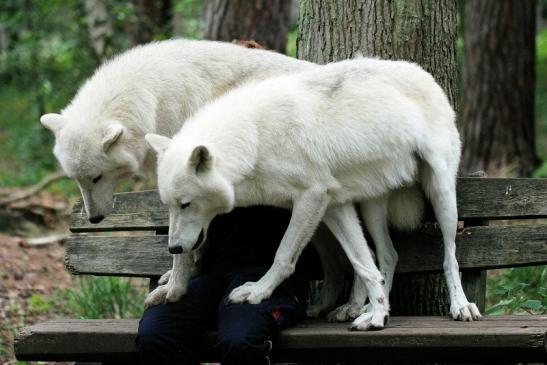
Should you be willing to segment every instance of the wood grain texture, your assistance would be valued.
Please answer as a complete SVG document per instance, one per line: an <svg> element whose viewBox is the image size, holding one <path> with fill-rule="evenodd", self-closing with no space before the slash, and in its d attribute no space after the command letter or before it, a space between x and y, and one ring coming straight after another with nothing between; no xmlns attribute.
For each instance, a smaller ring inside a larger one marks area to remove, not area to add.
<svg viewBox="0 0 547 365"><path fill-rule="evenodd" d="M111 236L73 235L69 240L66 260L68 269L75 274L113 275L132 276L151 276L160 275L170 268L172 259L167 249L167 236ZM514 226L486 226L468 227L459 233L456 240L458 261L462 270L482 268L481 269L547 264L547 225L516 225ZM425 230L414 234L393 236L399 256L397 271L401 273L418 272L434 272L442 270L442 237L438 230Z"/></svg>
<svg viewBox="0 0 547 365"><path fill-rule="evenodd" d="M319 320L310 320L290 329L282 331L276 340L274 348L274 360L285 361L306 359L306 361L334 359L343 352L345 358L357 358L393 360L406 356L408 360L414 359L445 360L469 360L518 359L522 361L546 361L545 338L547 330L547 316L487 316L483 321L468 323L457 322L445 317L392 317L387 328L381 331L365 332L351 332L347 330L347 323L329 323ZM100 361L122 358L126 360L136 355L134 340L139 320L56 320L28 327L15 338L15 351L19 360ZM218 360L214 351L207 351L203 361ZM210 333L205 340L206 346L212 346L215 341L215 333Z"/></svg>
<svg viewBox="0 0 547 365"><path fill-rule="evenodd" d="M540 163L535 146L535 118L534 114L535 86L536 0L481 0L479 1L466 1L464 5L464 43L463 62L461 127L463 146L461 168L469 171L484 170L492 175L519 176L530 176ZM518 92L514 92L517 84Z"/></svg>
<svg viewBox="0 0 547 365"><path fill-rule="evenodd" d="M491 219L534 218L547 217L547 179L525 179L485 178L458 178L457 189L459 216L461 220L470 219ZM168 225L168 209L161 204L156 190L147 191L115 194L113 213L98 224L91 224L87 219L81 202L76 204L73 208L71 218L71 232L86 232L166 229Z"/></svg>

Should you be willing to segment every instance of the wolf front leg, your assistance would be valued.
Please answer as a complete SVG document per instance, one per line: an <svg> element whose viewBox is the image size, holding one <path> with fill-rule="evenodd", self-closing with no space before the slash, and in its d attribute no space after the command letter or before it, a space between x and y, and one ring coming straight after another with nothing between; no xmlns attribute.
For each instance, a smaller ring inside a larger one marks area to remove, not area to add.
<svg viewBox="0 0 547 365"><path fill-rule="evenodd" d="M259 303L264 299L269 298L276 287L293 273L295 268L296 263L302 251L306 246L322 218L330 199L325 190L321 189L311 189L304 192L298 199L294 201L290 223L283 237L275 256L273 264L263 277L258 282L248 282L239 287L234 289L230 294L227 301L229 303L241 303L245 302L253 304Z"/></svg>
<svg viewBox="0 0 547 365"><path fill-rule="evenodd" d="M384 327L389 317L389 298L385 295L383 287L384 280L380 272L375 265L371 252L368 246L363 233L353 204L349 203L341 205L329 207L325 213L324 220L328 227L338 240L344 250L356 273L364 284L369 296L371 311L360 315L352 324L351 329L360 330L380 329Z"/></svg>
<svg viewBox="0 0 547 365"><path fill-rule="evenodd" d="M168 276L167 283L159 286L147 295L144 305L145 309L155 305L167 302L174 302L179 300L186 292L189 280L194 272L194 257L192 253L180 254L173 255L173 268L161 277Z"/></svg>

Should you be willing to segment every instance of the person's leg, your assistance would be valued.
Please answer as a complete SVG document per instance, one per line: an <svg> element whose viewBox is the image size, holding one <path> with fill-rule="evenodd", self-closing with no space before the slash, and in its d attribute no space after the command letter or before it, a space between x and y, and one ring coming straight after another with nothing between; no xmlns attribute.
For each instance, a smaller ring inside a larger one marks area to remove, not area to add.
<svg viewBox="0 0 547 365"><path fill-rule="evenodd" d="M244 271L233 276L218 309L218 342L216 346L220 353L222 365L268 364L272 363L271 358L271 352L273 345L272 338L279 330L296 324L303 316L305 305L308 295L308 283L297 274L293 275L275 290L271 297L258 304L226 304L226 299L233 289L248 281L255 281L265 273L265 269Z"/></svg>
<svg viewBox="0 0 547 365"><path fill-rule="evenodd" d="M215 328L218 304L225 290L226 283L216 276L202 275L190 280L187 293L178 302L161 304L148 308L140 321L136 342L143 364L199 364L201 349L202 336L206 330Z"/></svg>

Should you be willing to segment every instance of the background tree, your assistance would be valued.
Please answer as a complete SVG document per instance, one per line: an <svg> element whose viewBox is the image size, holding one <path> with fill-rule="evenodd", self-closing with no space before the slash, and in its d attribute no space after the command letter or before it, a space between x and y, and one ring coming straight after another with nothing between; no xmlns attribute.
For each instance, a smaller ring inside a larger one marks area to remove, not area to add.
<svg viewBox="0 0 547 365"><path fill-rule="evenodd" d="M286 52L287 37L291 12L291 0L209 0L207 4L205 15L205 39L227 41L231 41L235 39L248 40L255 40L265 48L284 53Z"/></svg>
<svg viewBox="0 0 547 365"><path fill-rule="evenodd" d="M535 65L535 34L536 0L482 0L465 2L464 13L465 22L464 31L465 49L464 54L462 128L464 146L461 171L465 172L469 171L484 170L491 175L500 175L530 176L540 162L535 150L534 111Z"/></svg>
<svg viewBox="0 0 547 365"><path fill-rule="evenodd" d="M84 4L86 13L86 20L90 42L97 60L97 63L113 54L113 37L114 33L112 17L112 8L107 0L85 0Z"/></svg>
<svg viewBox="0 0 547 365"><path fill-rule="evenodd" d="M128 23L127 31L133 45L147 43L155 39L155 36L159 35L163 38L168 38L171 34L172 4L172 0L132 0L135 14L134 21Z"/></svg>
<svg viewBox="0 0 547 365"><path fill-rule="evenodd" d="M300 20L297 44L298 57L315 62L324 63L353 57L359 53L389 59L414 61L430 72L444 89L456 110L458 106L458 73L456 59L457 5L455 0L433 0L392 2L369 0L351 0L340 2L302 0L300 11ZM393 295L391 296L392 314L403 315L448 314L449 302L444 276L440 274L413 274L411 275L397 275L394 281ZM479 280L484 283L484 276L480 275Z"/></svg>

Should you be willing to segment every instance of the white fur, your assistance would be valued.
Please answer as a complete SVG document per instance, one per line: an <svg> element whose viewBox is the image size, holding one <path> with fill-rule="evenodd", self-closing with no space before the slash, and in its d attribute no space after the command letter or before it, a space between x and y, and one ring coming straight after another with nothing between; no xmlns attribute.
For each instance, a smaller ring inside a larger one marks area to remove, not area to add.
<svg viewBox="0 0 547 365"><path fill-rule="evenodd" d="M155 161L150 155L150 150L143 137L147 132L171 136L179 129L185 119L207 102L249 79L265 78L271 75L310 67L314 65L269 51L250 49L228 43L205 41L169 40L136 47L103 64L81 88L69 105L58 114L50 113L41 117L43 125L54 132L56 139L54 152L66 174L77 181L81 190L86 211L90 218L107 216L112 210L114 188L120 178L154 166ZM91 180L102 175L101 179L95 184Z"/></svg>
<svg viewBox="0 0 547 365"><path fill-rule="evenodd" d="M358 317L351 326L356 329L382 328L390 305L382 287L383 279L375 265L360 228L352 202L361 202L372 207L366 219L378 249L380 265L386 276L389 289L397 257L387 233L387 203L390 192L421 182L427 195L432 201L445 241L445 269L451 296L453 315L467 320L479 316L475 306L467 302L459 280L454 241L457 223L455 196L455 178L460 155L459 136L454 124L454 114L443 92L430 75L413 63L359 59L345 61L290 75L274 77L260 82L251 82L230 92L201 110L187 121L169 144L148 134L146 139L159 154L158 183L162 201L170 207L169 247L182 247L184 253L192 250L201 231L205 231L214 216L231 210L235 207L261 204L293 208L293 216L270 270L257 283L248 283L230 293L230 301L256 303L269 296L278 284L292 273L299 254L322 219L343 247L370 299L371 311Z"/></svg>

